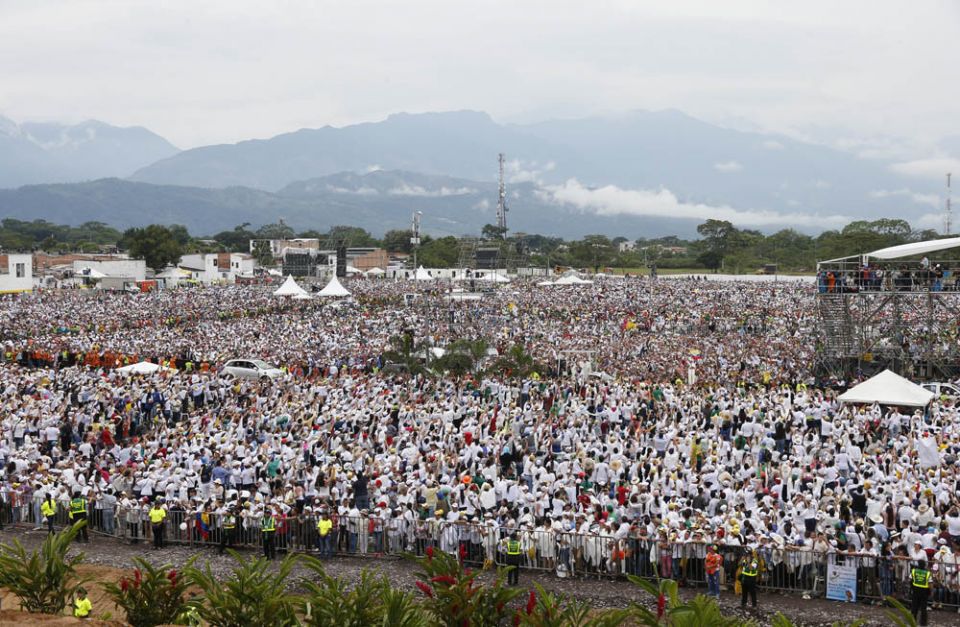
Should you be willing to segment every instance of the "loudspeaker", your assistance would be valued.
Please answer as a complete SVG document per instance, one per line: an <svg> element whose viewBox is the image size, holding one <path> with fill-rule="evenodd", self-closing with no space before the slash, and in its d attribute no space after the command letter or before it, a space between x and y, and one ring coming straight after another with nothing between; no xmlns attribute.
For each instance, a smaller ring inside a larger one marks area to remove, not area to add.
<svg viewBox="0 0 960 627"><path fill-rule="evenodd" d="M346 278L346 273L347 260L346 253L346 247L342 245L338 245L336 248L336 276L339 278Z"/></svg>

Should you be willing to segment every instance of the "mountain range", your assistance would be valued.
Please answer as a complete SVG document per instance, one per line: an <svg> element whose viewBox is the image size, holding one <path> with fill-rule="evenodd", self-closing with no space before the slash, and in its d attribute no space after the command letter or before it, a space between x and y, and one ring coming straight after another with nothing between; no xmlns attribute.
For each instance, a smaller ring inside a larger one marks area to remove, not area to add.
<svg viewBox="0 0 960 627"><path fill-rule="evenodd" d="M380 122L294 131L271 138L180 151L145 128L121 129L93 121L74 126L15 124L0 117L0 187L18 187L0 191L0 215L76 223L96 219L121 227L159 221L182 223L196 233L212 233L245 222L264 224L281 218L299 230L351 223L379 234L390 228L406 228L413 210L424 211L424 230L436 234L478 233L483 224L495 221L497 153L506 153L510 229L571 237L598 232L626 236L691 235L706 216L729 219L738 225L769 231L792 226L809 233L841 226L848 220L894 217L927 222L939 209L939 189L933 182L906 176L886 161L865 159L850 153L773 134L733 130L709 124L676 111L666 110L519 125L499 124L484 113L471 111L393 115ZM946 138L943 145L949 150L956 138Z"/></svg>

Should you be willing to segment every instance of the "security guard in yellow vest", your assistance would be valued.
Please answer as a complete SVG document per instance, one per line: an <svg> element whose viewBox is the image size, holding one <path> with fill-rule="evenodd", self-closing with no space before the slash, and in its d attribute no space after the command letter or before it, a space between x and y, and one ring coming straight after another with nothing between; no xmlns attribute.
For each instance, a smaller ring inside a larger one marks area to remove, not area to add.
<svg viewBox="0 0 960 627"><path fill-rule="evenodd" d="M92 610L92 604L88 597L87 592L83 587L77 589L76 597L74 600L74 616L77 618L84 619L88 618Z"/></svg>
<svg viewBox="0 0 960 627"><path fill-rule="evenodd" d="M57 510L57 506L50 493L46 493L46 499L41 504L41 513L44 518L47 525L49 534L54 534L54 520Z"/></svg>
<svg viewBox="0 0 960 627"><path fill-rule="evenodd" d="M928 624L927 609L932 574L927 568L926 560L920 559L915 568L911 569L911 575L912 605L911 610L912 614L920 626L924 626Z"/></svg>
<svg viewBox="0 0 960 627"><path fill-rule="evenodd" d="M275 539L276 531L276 519L272 510L266 510L261 521L261 527L264 555L267 559L272 560L276 557Z"/></svg>
<svg viewBox="0 0 960 627"><path fill-rule="evenodd" d="M522 549L516 531L507 540L505 549L507 565L512 567L508 574L508 585L518 585L519 581L519 571L521 560Z"/></svg>
<svg viewBox="0 0 960 627"><path fill-rule="evenodd" d="M328 512L323 511L316 525L317 533L317 548L321 558L326 557L332 557L332 536L331 532L333 527L333 522L330 517Z"/></svg>
<svg viewBox="0 0 960 627"><path fill-rule="evenodd" d="M78 536L84 543L89 543L89 537L86 523L87 519L87 501L81 495L79 491L74 493L70 503L69 517L71 524L75 524L79 521L85 521L80 530Z"/></svg>
<svg viewBox="0 0 960 627"><path fill-rule="evenodd" d="M237 519L237 514L239 511L239 505L233 510L226 510L222 517L220 541L218 550L218 554L222 555L227 547L232 549L234 544L235 538Z"/></svg>
<svg viewBox="0 0 960 627"><path fill-rule="evenodd" d="M749 554L745 556L740 560L741 600L741 608L745 608L748 596L749 594L754 610L757 606L757 595L756 591L760 565L760 560L756 549L752 548Z"/></svg>
<svg viewBox="0 0 960 627"><path fill-rule="evenodd" d="M151 524L155 551L163 548L164 523L167 513L162 504L163 499L159 498L154 503L148 513Z"/></svg>

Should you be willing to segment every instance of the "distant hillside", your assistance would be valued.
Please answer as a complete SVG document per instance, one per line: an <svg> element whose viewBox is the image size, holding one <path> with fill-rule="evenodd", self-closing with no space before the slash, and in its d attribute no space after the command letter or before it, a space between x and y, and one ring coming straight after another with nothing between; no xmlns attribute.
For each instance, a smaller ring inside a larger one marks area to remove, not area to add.
<svg viewBox="0 0 960 627"><path fill-rule="evenodd" d="M73 126L53 123L17 123L0 115L0 188L10 188L30 184L80 181L109 177L124 177L149 164L176 154L178 149L161 137L141 127L120 128L96 121L87 121Z"/></svg>
<svg viewBox="0 0 960 627"><path fill-rule="evenodd" d="M396 170L482 181L496 180L498 151L508 154L507 175L513 181L536 181L554 185L572 178L587 186L613 185L628 190L666 189L693 202L749 210L859 217L898 216L913 217L933 211L928 194L939 191L932 182L919 182L891 172L886 162L861 159L854 155L776 135L735 131L706 123L676 111L632 112L620 115L519 125L500 125L484 113L463 111L446 113L396 114L383 121L336 128L305 129L271 138L187 150L139 170L131 179L144 182L217 188L241 185L275 192L292 183L344 172L364 173L373 169Z"/></svg>
<svg viewBox="0 0 960 627"><path fill-rule="evenodd" d="M435 236L478 234L485 224L495 222L497 183L394 171L378 171L363 175L344 173L293 183L276 193L239 187L220 189L157 185L108 178L87 183L27 186L14 190L0 190L0 216L24 219L42 218L58 223L77 225L90 220L101 221L120 229L152 223L183 224L194 234L211 234L247 222L256 225L275 222L282 218L296 230L317 229L321 231L338 224L360 226L379 236L391 229L408 229L413 210L423 210L423 231ZM693 237L699 221L625 215L600 216L569 205L552 202L536 184L527 182L510 185L510 230L573 238L593 233L634 237L674 234Z"/></svg>

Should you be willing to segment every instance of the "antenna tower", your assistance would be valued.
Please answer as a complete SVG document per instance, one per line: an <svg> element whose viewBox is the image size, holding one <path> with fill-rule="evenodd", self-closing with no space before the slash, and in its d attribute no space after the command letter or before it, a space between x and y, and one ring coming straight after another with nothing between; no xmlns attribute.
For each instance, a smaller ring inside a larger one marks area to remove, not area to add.
<svg viewBox="0 0 960 627"><path fill-rule="evenodd" d="M499 194L497 212L497 225L501 233L501 237L505 238L507 229L506 216L508 209L506 202L506 196L504 176L504 154L499 152Z"/></svg>
<svg viewBox="0 0 960 627"><path fill-rule="evenodd" d="M952 229L952 197L951 183L952 173L946 173L947 187L946 208L945 227L945 234L950 236Z"/></svg>

